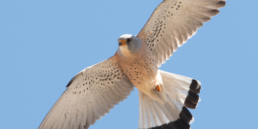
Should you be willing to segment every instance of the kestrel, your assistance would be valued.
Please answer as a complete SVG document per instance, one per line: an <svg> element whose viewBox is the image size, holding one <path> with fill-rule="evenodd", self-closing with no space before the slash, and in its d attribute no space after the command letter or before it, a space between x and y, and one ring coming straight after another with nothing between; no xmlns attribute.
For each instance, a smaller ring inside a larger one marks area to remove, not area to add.
<svg viewBox="0 0 258 129"><path fill-rule="evenodd" d="M166 72L158 69L172 54L192 36L196 33L197 29L201 27L203 23L209 21L212 17L219 13L218 9L225 6L226 0L164 0L155 10L146 24L137 36L126 34L119 37L118 42L119 46L116 53L111 57L104 61L84 69L70 80L65 91L46 116L38 129L87 129L99 119L107 113L117 104L128 96L135 86L139 91L140 114L139 115L139 129L191 129L189 124L193 121L193 117L187 108L195 109L199 100L199 95L202 83L194 79Z"/></svg>

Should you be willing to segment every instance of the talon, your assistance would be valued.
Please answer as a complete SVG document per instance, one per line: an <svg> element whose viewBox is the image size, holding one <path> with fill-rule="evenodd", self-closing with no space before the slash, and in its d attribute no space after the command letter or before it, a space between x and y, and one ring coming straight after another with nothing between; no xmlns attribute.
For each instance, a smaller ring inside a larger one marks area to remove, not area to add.
<svg viewBox="0 0 258 129"><path fill-rule="evenodd" d="M160 85L158 85L157 84L156 89L159 93L161 90L161 89Z"/></svg>

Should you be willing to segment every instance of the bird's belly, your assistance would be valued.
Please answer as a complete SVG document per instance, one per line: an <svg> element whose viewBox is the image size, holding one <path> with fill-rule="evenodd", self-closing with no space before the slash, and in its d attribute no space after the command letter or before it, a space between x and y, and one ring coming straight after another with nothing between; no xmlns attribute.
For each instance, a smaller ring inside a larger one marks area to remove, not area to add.
<svg viewBox="0 0 258 129"><path fill-rule="evenodd" d="M146 57L141 60L135 61L136 62L131 62L126 64L123 69L125 73L128 77L129 79L136 88L145 93L145 91L150 91L148 90L154 89L157 84L160 83L158 77L159 76L158 72L158 68L154 61L149 58Z"/></svg>

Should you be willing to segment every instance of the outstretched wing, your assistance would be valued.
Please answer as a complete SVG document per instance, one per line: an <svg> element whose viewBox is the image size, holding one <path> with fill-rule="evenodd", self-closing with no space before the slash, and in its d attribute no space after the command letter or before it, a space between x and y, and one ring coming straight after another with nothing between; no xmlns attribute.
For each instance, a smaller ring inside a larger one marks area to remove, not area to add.
<svg viewBox="0 0 258 129"><path fill-rule="evenodd" d="M184 43L192 36L196 33L197 29L201 27L203 23L209 21L213 15L214 16L219 13L218 9L225 6L225 0L164 0L156 9L144 27L137 36L139 38L148 45L149 48L152 52L153 56L157 63L158 67L167 60L168 60L171 55L177 50L177 47L179 47Z"/></svg>
<svg viewBox="0 0 258 129"><path fill-rule="evenodd" d="M39 129L71 129L73 128L86 129L98 119L105 115L112 108L121 101L127 97L133 89L133 85L126 76L120 68L119 64L116 61L116 57L112 57L104 61L93 66L89 67L85 69L79 73L68 83L66 91L62 95L55 104L49 112L41 124Z"/></svg>

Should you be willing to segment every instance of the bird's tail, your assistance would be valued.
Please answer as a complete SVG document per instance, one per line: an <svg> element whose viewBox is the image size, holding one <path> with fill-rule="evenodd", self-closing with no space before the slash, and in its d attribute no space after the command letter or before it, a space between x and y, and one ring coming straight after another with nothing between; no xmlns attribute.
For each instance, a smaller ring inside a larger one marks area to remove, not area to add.
<svg viewBox="0 0 258 129"><path fill-rule="evenodd" d="M139 92L140 113L139 120L139 129L145 129L149 128L154 129L190 129L190 123L193 122L193 117L187 108L194 109L196 108L198 101L199 103L199 98L198 94L200 93L201 86L200 82L191 78L186 77L166 72L160 70L160 72L165 90L166 98L167 100L165 104L162 104L158 102L153 100L146 95L140 91Z"/></svg>

